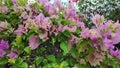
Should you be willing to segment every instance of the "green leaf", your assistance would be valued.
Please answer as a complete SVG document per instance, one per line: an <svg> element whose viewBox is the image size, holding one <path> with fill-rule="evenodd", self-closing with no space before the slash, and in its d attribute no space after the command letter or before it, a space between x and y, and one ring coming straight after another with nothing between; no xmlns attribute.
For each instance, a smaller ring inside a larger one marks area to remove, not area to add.
<svg viewBox="0 0 120 68"><path fill-rule="evenodd" d="M46 51L46 48L45 47L41 47L37 49L36 52L37 53L42 53Z"/></svg>
<svg viewBox="0 0 120 68"><path fill-rule="evenodd" d="M70 21L63 19L62 19L61 23L63 24L61 25L66 25L70 24Z"/></svg>
<svg viewBox="0 0 120 68"><path fill-rule="evenodd" d="M56 40L53 36L52 38L52 45L54 45L56 41Z"/></svg>
<svg viewBox="0 0 120 68"><path fill-rule="evenodd" d="M57 38L59 42L67 40L66 39L66 37L61 33L60 32L57 36Z"/></svg>
<svg viewBox="0 0 120 68"><path fill-rule="evenodd" d="M31 34L35 33L33 34L39 34L39 32L37 28L33 27L32 27L28 33Z"/></svg>
<svg viewBox="0 0 120 68"><path fill-rule="evenodd" d="M78 52L79 54L82 50L84 46L84 42L78 42Z"/></svg>
<svg viewBox="0 0 120 68"><path fill-rule="evenodd" d="M26 47L25 46L24 51L29 54L31 53L31 51L30 47Z"/></svg>
<svg viewBox="0 0 120 68"><path fill-rule="evenodd" d="M48 55L47 58L49 61L55 62L56 60L55 56L53 55Z"/></svg>
<svg viewBox="0 0 120 68"><path fill-rule="evenodd" d="M66 29L63 33L67 38L71 38L71 33L67 30Z"/></svg>
<svg viewBox="0 0 120 68"><path fill-rule="evenodd" d="M93 47L91 45L87 45L87 49L86 54L88 54L93 51Z"/></svg>
<svg viewBox="0 0 120 68"><path fill-rule="evenodd" d="M51 64L52 66L52 68L59 68L59 66L56 62Z"/></svg>
<svg viewBox="0 0 120 68"><path fill-rule="evenodd" d="M77 57L77 52L76 48L72 47L71 51L70 51L72 56L75 58Z"/></svg>
<svg viewBox="0 0 120 68"><path fill-rule="evenodd" d="M63 33L59 33L57 37L58 41L60 42L68 40L71 38L71 33L67 30L66 29Z"/></svg>
<svg viewBox="0 0 120 68"><path fill-rule="evenodd" d="M3 58L1 59L0 57L0 64L4 64L7 63L8 59L7 61L7 58Z"/></svg>
<svg viewBox="0 0 120 68"><path fill-rule="evenodd" d="M37 66L42 62L43 58L44 57L36 57L35 62Z"/></svg>
<svg viewBox="0 0 120 68"><path fill-rule="evenodd" d="M19 65L20 64L24 61L23 60L22 58L17 58L15 62L15 63Z"/></svg>
<svg viewBox="0 0 120 68"><path fill-rule="evenodd" d="M20 67L23 68L28 68L28 64L26 62L22 62L24 63L20 64Z"/></svg>
<svg viewBox="0 0 120 68"><path fill-rule="evenodd" d="M47 59L43 59L43 63L46 64L47 64L48 60Z"/></svg>
<svg viewBox="0 0 120 68"><path fill-rule="evenodd" d="M52 64L45 64L43 68L53 68Z"/></svg>
<svg viewBox="0 0 120 68"><path fill-rule="evenodd" d="M65 55L69 52L69 48L67 43L66 42L62 42L60 45L60 47L63 51L63 55Z"/></svg>
<svg viewBox="0 0 120 68"><path fill-rule="evenodd" d="M83 64L78 64L78 66L77 64L78 68L91 68L90 65L86 64L87 65Z"/></svg>
<svg viewBox="0 0 120 68"><path fill-rule="evenodd" d="M59 68L67 68L68 66L68 62L67 61L63 61L60 65Z"/></svg>
<svg viewBox="0 0 120 68"><path fill-rule="evenodd" d="M15 61L17 60L13 59L9 59L8 62L14 64L15 64Z"/></svg>
<svg viewBox="0 0 120 68"><path fill-rule="evenodd" d="M51 20L53 24L58 25L61 23L61 19L52 18Z"/></svg>
<svg viewBox="0 0 120 68"><path fill-rule="evenodd" d="M17 0L18 5L21 6L25 6L27 4L27 0Z"/></svg>
<svg viewBox="0 0 120 68"><path fill-rule="evenodd" d="M16 43L19 44L22 42L22 37L21 36L16 38Z"/></svg>

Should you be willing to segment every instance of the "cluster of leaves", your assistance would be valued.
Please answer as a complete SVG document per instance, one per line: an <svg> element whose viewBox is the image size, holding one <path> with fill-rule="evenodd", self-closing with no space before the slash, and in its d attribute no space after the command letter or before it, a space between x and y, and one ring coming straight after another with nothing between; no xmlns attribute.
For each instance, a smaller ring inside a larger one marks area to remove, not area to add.
<svg viewBox="0 0 120 68"><path fill-rule="evenodd" d="M120 7L120 1L118 0L80 0L78 4L79 10L81 12L84 14L87 22L91 20L90 18L91 18L93 14L100 14L105 16L107 18L105 19L110 19L115 21L118 20L119 20L120 13L119 15L120 9L119 11Z"/></svg>
<svg viewBox="0 0 120 68"><path fill-rule="evenodd" d="M104 57L105 55L105 59L102 61L100 61L100 65L92 65L88 58L91 53L97 48L99 49L99 47L95 47L91 44L93 44L91 40L87 38L83 38L81 35L86 27L82 21L81 23L78 15L75 11L73 6L73 2L69 2L71 3L67 6L68 7L62 6L61 7L60 0L55 0L54 4L49 3L49 0L38 0L34 3L27 4L27 0L5 0L3 4L1 0L0 1L0 7L6 6L8 9L7 13L5 12L0 12L0 27L3 27L0 30L0 49L3 45L1 42L1 40L7 40L9 44L9 48L3 51L7 52L1 57L2 52L0 52L0 67L7 68L70 68L74 67L79 68L93 68L100 67L104 68L111 67L118 68L120 67L119 63L119 59L113 56L110 56L109 50L106 51ZM7 23L7 27L5 27L1 26L1 22L3 25L6 21ZM13 52L12 55L8 53ZM4 9L1 11L5 11Z"/></svg>

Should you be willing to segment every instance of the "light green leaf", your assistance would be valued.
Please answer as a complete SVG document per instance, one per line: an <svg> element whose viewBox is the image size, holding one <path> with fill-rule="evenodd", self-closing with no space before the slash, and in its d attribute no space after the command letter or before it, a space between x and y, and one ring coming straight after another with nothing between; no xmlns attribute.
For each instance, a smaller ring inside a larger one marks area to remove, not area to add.
<svg viewBox="0 0 120 68"><path fill-rule="evenodd" d="M82 50L84 46L84 42L78 42L78 52L79 54Z"/></svg>
<svg viewBox="0 0 120 68"><path fill-rule="evenodd" d="M22 37L21 36L16 38L16 43L19 44L22 42Z"/></svg>
<svg viewBox="0 0 120 68"><path fill-rule="evenodd" d="M49 61L55 62L56 60L55 56L53 55L48 55L47 58Z"/></svg>
<svg viewBox="0 0 120 68"><path fill-rule="evenodd" d="M62 42L60 45L60 47L63 51L63 55L66 55L69 51L68 44L66 42Z"/></svg>
<svg viewBox="0 0 120 68"><path fill-rule="evenodd" d="M15 61L17 60L13 59L9 59L8 62L14 64L15 64Z"/></svg>
<svg viewBox="0 0 120 68"><path fill-rule="evenodd" d="M25 46L24 51L29 54L31 53L31 51L30 47L26 47Z"/></svg>
<svg viewBox="0 0 120 68"><path fill-rule="evenodd" d="M37 66L42 62L43 58L41 57L36 57L35 62Z"/></svg>
<svg viewBox="0 0 120 68"><path fill-rule="evenodd" d="M18 5L21 6L25 6L27 4L27 0L17 0Z"/></svg>
<svg viewBox="0 0 120 68"><path fill-rule="evenodd" d="M52 37L52 45L54 45L56 41L55 38Z"/></svg>
<svg viewBox="0 0 120 68"><path fill-rule="evenodd" d="M60 64L59 68L67 68L68 64L68 62L64 61Z"/></svg>
<svg viewBox="0 0 120 68"><path fill-rule="evenodd" d="M19 66L22 68L28 68L28 64L25 62L24 62Z"/></svg>

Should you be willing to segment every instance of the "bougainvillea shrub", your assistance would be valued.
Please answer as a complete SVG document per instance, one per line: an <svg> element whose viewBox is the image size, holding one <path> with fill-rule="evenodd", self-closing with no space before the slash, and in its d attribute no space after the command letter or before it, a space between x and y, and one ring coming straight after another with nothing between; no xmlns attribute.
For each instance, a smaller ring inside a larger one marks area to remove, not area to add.
<svg viewBox="0 0 120 68"><path fill-rule="evenodd" d="M3 68L110 68L119 68L120 66L120 50L119 46L120 42L120 26L119 21L115 22L111 20L106 21L104 20L104 16L98 14L94 15L91 19L94 25L89 28L84 25L84 22L82 22L81 18L74 8L74 2L75 4L78 0L69 1L68 5L66 6L62 5L60 0L56 0L52 3L48 0L37 0L33 2L32 2L25 0L5 0L3 3L1 0L0 11L0 67Z"/></svg>

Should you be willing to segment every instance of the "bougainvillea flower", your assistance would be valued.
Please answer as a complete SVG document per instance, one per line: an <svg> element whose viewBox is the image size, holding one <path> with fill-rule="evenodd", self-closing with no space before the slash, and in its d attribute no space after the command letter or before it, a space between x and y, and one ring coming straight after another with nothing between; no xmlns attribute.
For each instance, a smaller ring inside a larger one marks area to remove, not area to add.
<svg viewBox="0 0 120 68"><path fill-rule="evenodd" d="M46 18L44 18L42 23L41 24L42 29L48 30L46 29L50 28L50 24L49 19L47 16Z"/></svg>
<svg viewBox="0 0 120 68"><path fill-rule="evenodd" d="M67 25L63 27L63 33L65 30L69 30L71 32L75 32L77 28L76 26L71 25Z"/></svg>
<svg viewBox="0 0 120 68"><path fill-rule="evenodd" d="M21 36L22 34L27 32L28 31L27 28L24 27L24 25L19 25L18 29L13 32L18 36Z"/></svg>
<svg viewBox="0 0 120 68"><path fill-rule="evenodd" d="M58 29L58 31L62 32L63 28L62 24L59 24Z"/></svg>
<svg viewBox="0 0 120 68"><path fill-rule="evenodd" d="M72 9L66 9L65 19L72 20L76 17L76 12Z"/></svg>
<svg viewBox="0 0 120 68"><path fill-rule="evenodd" d="M50 28L49 29L49 33L50 35L55 34L56 37L59 31L57 30L57 26L52 24Z"/></svg>
<svg viewBox="0 0 120 68"><path fill-rule="evenodd" d="M0 42L0 49L4 49L2 50L7 49L9 48L9 46L8 41L2 40Z"/></svg>
<svg viewBox="0 0 120 68"><path fill-rule="evenodd" d="M113 44L118 44L120 41L120 34L114 33L111 34L112 36L111 40L113 41Z"/></svg>
<svg viewBox="0 0 120 68"><path fill-rule="evenodd" d="M19 18L23 19L23 21L27 20L27 19L29 16L28 17L27 12L22 12L21 16Z"/></svg>
<svg viewBox="0 0 120 68"><path fill-rule="evenodd" d="M95 66L100 65L100 61L103 61L105 57L103 57L105 56L96 51L94 51L88 55L88 61L89 61L91 65Z"/></svg>
<svg viewBox="0 0 120 68"><path fill-rule="evenodd" d="M111 48L115 48L113 46L113 41L109 39L105 38L103 41L104 44L107 49Z"/></svg>
<svg viewBox="0 0 120 68"><path fill-rule="evenodd" d="M41 12L36 18L36 19L38 23L39 28L41 28L45 30L49 30L47 29L50 28L50 19L48 17L44 17L44 16Z"/></svg>
<svg viewBox="0 0 120 68"><path fill-rule="evenodd" d="M76 36L72 35L71 39L69 41L70 44L72 45L76 43L77 43L78 39Z"/></svg>
<svg viewBox="0 0 120 68"><path fill-rule="evenodd" d="M112 49L110 49L110 54L113 56L115 56L120 59L120 49L119 51L116 47L116 50Z"/></svg>
<svg viewBox="0 0 120 68"><path fill-rule="evenodd" d="M116 57L120 59L120 50L119 50Z"/></svg>
<svg viewBox="0 0 120 68"><path fill-rule="evenodd" d="M111 55L114 56L114 51L115 50L111 49L109 50Z"/></svg>
<svg viewBox="0 0 120 68"><path fill-rule="evenodd" d="M29 40L29 46L31 50L32 50L36 49L39 45L38 41L38 37L36 36L32 36Z"/></svg>
<svg viewBox="0 0 120 68"><path fill-rule="evenodd" d="M50 0L39 0L40 5L44 6L44 7L51 2L48 1Z"/></svg>
<svg viewBox="0 0 120 68"><path fill-rule="evenodd" d="M94 16L93 15L92 22L97 26L104 22L104 16L99 16L101 15L97 14Z"/></svg>
<svg viewBox="0 0 120 68"><path fill-rule="evenodd" d="M0 49L0 58L5 57L3 56L7 53L2 49Z"/></svg>
<svg viewBox="0 0 120 68"><path fill-rule="evenodd" d="M55 6L54 6L50 4L48 4L47 6L46 4L45 11L50 15L54 15L55 13Z"/></svg>
<svg viewBox="0 0 120 68"><path fill-rule="evenodd" d="M24 23L25 23L25 28L28 29L37 28L38 30L39 26L39 23L32 19L28 18Z"/></svg>
<svg viewBox="0 0 120 68"><path fill-rule="evenodd" d="M76 13L73 9L68 9L67 14L72 17L75 17Z"/></svg>
<svg viewBox="0 0 120 68"><path fill-rule="evenodd" d="M2 13L7 13L8 12L8 8L5 6L1 7L0 6L0 11L4 12Z"/></svg>
<svg viewBox="0 0 120 68"><path fill-rule="evenodd" d="M77 26L81 27L83 30L85 27L85 26L83 22L77 22Z"/></svg>
<svg viewBox="0 0 120 68"><path fill-rule="evenodd" d="M87 28L83 30L82 29L81 36L84 38L89 38L90 36L90 32L88 28Z"/></svg>
<svg viewBox="0 0 120 68"><path fill-rule="evenodd" d="M72 35L72 36L68 41L69 46L69 50L71 50L72 46L78 42L78 38L76 36Z"/></svg>
<svg viewBox="0 0 120 68"><path fill-rule="evenodd" d="M11 59L13 59L19 56L15 53L11 51L7 56Z"/></svg>
<svg viewBox="0 0 120 68"><path fill-rule="evenodd" d="M36 15L36 19L40 24L44 18L44 16L41 12L37 17Z"/></svg>
<svg viewBox="0 0 120 68"><path fill-rule="evenodd" d="M61 1L59 0L54 0L54 6L58 7L59 9L61 6Z"/></svg>
<svg viewBox="0 0 120 68"><path fill-rule="evenodd" d="M117 48L117 51L116 49L114 54L117 58L118 56L119 58L120 52Z"/></svg>
<svg viewBox="0 0 120 68"><path fill-rule="evenodd" d="M91 40L100 38L101 36L99 32L95 29L90 29L90 36Z"/></svg>
<svg viewBox="0 0 120 68"><path fill-rule="evenodd" d="M17 0L12 0L12 3L15 4L17 3Z"/></svg>
<svg viewBox="0 0 120 68"><path fill-rule="evenodd" d="M0 22L0 31L1 31L7 28L8 23L6 22Z"/></svg>
<svg viewBox="0 0 120 68"><path fill-rule="evenodd" d="M101 31L102 35L103 38L107 38L111 37L111 33L113 32L110 31L106 31L108 32L102 32Z"/></svg>

